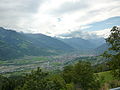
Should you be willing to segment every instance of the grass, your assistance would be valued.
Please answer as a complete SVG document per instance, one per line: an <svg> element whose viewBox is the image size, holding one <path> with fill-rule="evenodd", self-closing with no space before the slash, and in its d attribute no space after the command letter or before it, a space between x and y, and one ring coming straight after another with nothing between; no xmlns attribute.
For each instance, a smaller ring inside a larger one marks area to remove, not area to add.
<svg viewBox="0 0 120 90"><path fill-rule="evenodd" d="M98 73L99 77L104 77L104 81L103 85L100 90L109 90L111 88L115 88L120 87L120 81L116 79L112 76L111 71L104 71L106 72L102 72Z"/></svg>
<svg viewBox="0 0 120 90"><path fill-rule="evenodd" d="M11 64L17 65L21 65L28 64L35 63L43 61L47 61L49 59L45 57L27 57L29 58L17 59L13 60L9 60L6 64L13 63ZM0 62L0 64L3 64L3 62Z"/></svg>
<svg viewBox="0 0 120 90"><path fill-rule="evenodd" d="M7 61L0 61L0 65L7 64L9 62Z"/></svg>
<svg viewBox="0 0 120 90"><path fill-rule="evenodd" d="M113 80L115 80L111 73L111 71L104 71L106 72L101 72L97 74L101 77L104 77L105 82L109 82Z"/></svg>

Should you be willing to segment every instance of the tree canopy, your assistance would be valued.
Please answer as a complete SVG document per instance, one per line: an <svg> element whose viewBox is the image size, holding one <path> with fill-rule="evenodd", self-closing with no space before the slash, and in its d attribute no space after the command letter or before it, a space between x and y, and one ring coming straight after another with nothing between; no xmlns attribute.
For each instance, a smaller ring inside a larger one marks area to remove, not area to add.
<svg viewBox="0 0 120 90"><path fill-rule="evenodd" d="M111 34L109 36L106 40L106 41L109 45L110 46L108 50L113 52L111 53L106 52L105 51L104 56L110 59L111 60L109 64L109 65L112 70L113 75L118 79L120 80L120 27L114 26L111 30Z"/></svg>

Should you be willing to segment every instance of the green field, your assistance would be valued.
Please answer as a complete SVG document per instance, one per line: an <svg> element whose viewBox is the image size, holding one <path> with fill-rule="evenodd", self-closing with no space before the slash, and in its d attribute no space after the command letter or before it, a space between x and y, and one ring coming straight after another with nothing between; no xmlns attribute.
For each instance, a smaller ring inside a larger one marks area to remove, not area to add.
<svg viewBox="0 0 120 90"><path fill-rule="evenodd" d="M101 72L97 74L101 77L104 77L105 82L109 82L113 80L115 80L111 73L111 71L107 71L105 72Z"/></svg>

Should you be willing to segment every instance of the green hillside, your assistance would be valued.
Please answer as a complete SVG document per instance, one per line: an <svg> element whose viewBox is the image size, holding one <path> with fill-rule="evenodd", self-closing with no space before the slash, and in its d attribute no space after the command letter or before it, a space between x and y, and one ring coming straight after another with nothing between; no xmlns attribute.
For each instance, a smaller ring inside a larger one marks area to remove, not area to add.
<svg viewBox="0 0 120 90"><path fill-rule="evenodd" d="M26 55L29 56L45 56L54 55L61 52L65 52L73 50L73 48L63 42L48 36L40 34L29 34L19 33L15 31L11 30L7 30L1 27L0 30L0 59L4 60L5 59L12 59L22 57Z"/></svg>

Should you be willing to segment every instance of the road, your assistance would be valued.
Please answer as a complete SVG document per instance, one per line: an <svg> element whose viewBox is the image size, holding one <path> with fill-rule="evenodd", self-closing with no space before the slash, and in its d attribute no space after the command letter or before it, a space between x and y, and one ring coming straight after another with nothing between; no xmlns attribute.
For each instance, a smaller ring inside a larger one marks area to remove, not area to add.
<svg viewBox="0 0 120 90"><path fill-rule="evenodd" d="M120 90L120 87L111 89L109 90Z"/></svg>

